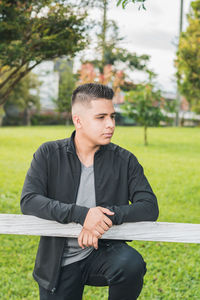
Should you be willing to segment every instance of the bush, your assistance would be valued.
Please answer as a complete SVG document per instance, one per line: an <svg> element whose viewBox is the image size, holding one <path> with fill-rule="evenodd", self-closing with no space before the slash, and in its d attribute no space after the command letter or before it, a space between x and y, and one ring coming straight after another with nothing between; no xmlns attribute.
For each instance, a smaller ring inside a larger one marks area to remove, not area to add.
<svg viewBox="0 0 200 300"><path fill-rule="evenodd" d="M48 111L46 112L38 113L32 112L31 117L31 125L35 126L38 125L66 125L66 122L68 125L72 125L72 123L71 117L69 114L65 113L60 113L53 111ZM6 114L3 119L2 126L20 126L24 125L23 115L24 114L20 113L16 115L10 115Z"/></svg>
<svg viewBox="0 0 200 300"><path fill-rule="evenodd" d="M35 114L31 116L31 124L34 125L64 125L66 124L66 120L65 116L61 115L62 114L53 113L51 113L46 114Z"/></svg>

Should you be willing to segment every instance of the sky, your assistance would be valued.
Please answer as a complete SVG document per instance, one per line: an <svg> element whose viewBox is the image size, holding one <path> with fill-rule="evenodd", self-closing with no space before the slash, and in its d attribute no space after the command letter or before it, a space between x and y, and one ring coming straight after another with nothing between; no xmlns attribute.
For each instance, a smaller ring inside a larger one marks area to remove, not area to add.
<svg viewBox="0 0 200 300"><path fill-rule="evenodd" d="M146 10L142 9L138 10L138 5L130 3L125 9L116 6L117 0L111 0L108 12L108 19L115 20L119 27L120 35L124 37L124 38L120 46L134 52L138 55L146 54L150 55L150 60L147 66L151 69L158 75L157 79L158 87L164 92L172 97L174 97L176 93L176 84L174 62L176 56L177 44L179 32L180 4L181 0L146 0ZM35 68L34 72L39 74L43 83L41 91L42 102L44 107L52 107L52 102L51 98L57 97L58 83L58 77L53 70L53 62L44 63ZM142 72L135 71L128 74L135 83L142 82L145 78ZM183 27L185 31L187 24L186 14L190 11L189 10L191 0L184 0ZM90 12L91 19L100 20L101 16L99 9L92 9ZM80 68L80 58L84 53L80 53L75 60L75 71ZM86 58L95 54L92 50L87 49L84 52ZM49 71L50 75L42 74L41 70Z"/></svg>
<svg viewBox="0 0 200 300"><path fill-rule="evenodd" d="M121 36L125 37L121 44L121 46L139 55L146 54L150 55L150 60L147 66L157 74L158 74L157 81L160 88L164 91L170 93L175 94L176 90L176 81L174 75L176 71L174 67L174 61L176 53L179 30L180 8L180 4L181 0L147 0L145 5L147 10L142 9L138 10L138 5L130 3L124 10L121 6L117 7L116 4L117 0L112 0L108 12L108 18L116 21L119 27ZM185 30L187 23L186 14L188 13L191 0L184 0L183 26L183 30ZM136 83L144 80L144 75L140 72L131 73L131 77ZM99 19L100 15L99 10L93 10L92 14L92 18Z"/></svg>

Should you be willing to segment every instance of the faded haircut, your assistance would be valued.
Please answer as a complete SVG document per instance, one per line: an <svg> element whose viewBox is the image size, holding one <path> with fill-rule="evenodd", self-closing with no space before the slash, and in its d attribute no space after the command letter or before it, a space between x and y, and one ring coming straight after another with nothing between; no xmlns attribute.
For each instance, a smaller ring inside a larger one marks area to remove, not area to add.
<svg viewBox="0 0 200 300"><path fill-rule="evenodd" d="M99 99L102 98L110 100L112 100L114 95L113 89L105 85L94 83L88 83L79 86L74 90L72 94L71 105L72 106L77 103L88 104L93 100Z"/></svg>

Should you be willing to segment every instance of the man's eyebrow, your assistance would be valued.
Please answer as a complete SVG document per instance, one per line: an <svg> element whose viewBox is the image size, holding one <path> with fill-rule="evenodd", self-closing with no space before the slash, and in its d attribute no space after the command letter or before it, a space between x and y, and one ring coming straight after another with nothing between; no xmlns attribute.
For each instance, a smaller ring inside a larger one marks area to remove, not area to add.
<svg viewBox="0 0 200 300"><path fill-rule="evenodd" d="M111 114L103 113L95 114L95 116L99 116L102 115L100 116L112 115L116 115L116 112L112 112Z"/></svg>

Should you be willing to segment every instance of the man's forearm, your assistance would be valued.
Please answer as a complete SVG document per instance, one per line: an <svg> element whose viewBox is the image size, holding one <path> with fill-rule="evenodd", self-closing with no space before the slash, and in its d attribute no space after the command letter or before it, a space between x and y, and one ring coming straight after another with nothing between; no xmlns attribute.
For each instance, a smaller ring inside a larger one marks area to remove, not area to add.
<svg viewBox="0 0 200 300"><path fill-rule="evenodd" d="M83 224L85 220L87 214L89 210L89 208L81 206L74 204L68 204L46 197L42 195L32 193L26 194L22 194L21 200L20 202L21 210L23 214L33 215L42 218L56 221L62 223L68 223L73 222Z"/></svg>
<svg viewBox="0 0 200 300"><path fill-rule="evenodd" d="M156 221L158 217L159 213L158 204L157 206L157 201L151 202L153 201L146 200L142 200L144 201L139 201L135 203L128 205L124 205L118 206L106 207L108 208L115 213L113 216L109 216L113 223L113 225L118 225L126 222L130 222L151 221Z"/></svg>

